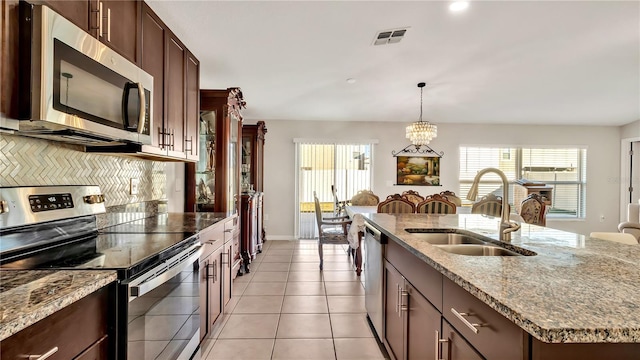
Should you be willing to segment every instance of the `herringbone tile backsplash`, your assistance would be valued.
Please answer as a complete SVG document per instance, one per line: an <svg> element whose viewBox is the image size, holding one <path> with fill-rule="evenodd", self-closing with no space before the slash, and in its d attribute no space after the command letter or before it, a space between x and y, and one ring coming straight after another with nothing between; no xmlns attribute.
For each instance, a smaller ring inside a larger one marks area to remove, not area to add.
<svg viewBox="0 0 640 360"><path fill-rule="evenodd" d="M44 140L4 134L0 133L0 186L66 185L99 185L105 197L107 207L155 200L165 199L165 188L166 176L163 163L130 157L95 154L82 152L80 146L70 145ZM130 178L140 179L138 195L129 195Z"/></svg>

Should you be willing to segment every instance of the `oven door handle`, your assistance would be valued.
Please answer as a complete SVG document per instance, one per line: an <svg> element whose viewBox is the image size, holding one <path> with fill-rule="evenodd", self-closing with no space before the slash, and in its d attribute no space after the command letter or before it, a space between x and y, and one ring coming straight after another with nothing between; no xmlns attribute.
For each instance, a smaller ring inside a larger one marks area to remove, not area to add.
<svg viewBox="0 0 640 360"><path fill-rule="evenodd" d="M199 261L199 259L203 251L201 243L193 246L181 254L177 256L175 260L169 260L146 272L150 275L138 278L132 281L128 284L129 294L129 301L148 293L172 278L176 275L185 270L195 262ZM185 258L181 258L186 254L190 254Z"/></svg>

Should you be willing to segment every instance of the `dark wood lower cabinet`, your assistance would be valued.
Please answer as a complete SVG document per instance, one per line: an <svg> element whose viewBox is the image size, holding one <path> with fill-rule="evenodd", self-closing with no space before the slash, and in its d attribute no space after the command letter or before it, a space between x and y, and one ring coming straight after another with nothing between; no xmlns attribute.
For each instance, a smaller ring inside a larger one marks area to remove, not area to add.
<svg viewBox="0 0 640 360"><path fill-rule="evenodd" d="M447 321L443 321L442 326L442 336L438 337L440 349L439 350L442 355L441 359L452 360L483 360L484 358L459 334Z"/></svg>
<svg viewBox="0 0 640 360"><path fill-rule="evenodd" d="M434 334L440 330L441 314L437 309L390 264L386 261L385 268L386 277L389 285L385 294L386 300L386 327L385 331L387 343L392 356L396 359L428 359L433 357L436 349L434 338L424 338L428 334Z"/></svg>
<svg viewBox="0 0 640 360"><path fill-rule="evenodd" d="M440 273L393 240L389 240L385 257L385 332L384 344L392 358L398 360L421 360L425 359L468 360L484 359L497 360L563 360L608 359L625 360L640 359L640 343L565 343L552 344L542 342L534 338L521 328L458 285Z"/></svg>
<svg viewBox="0 0 640 360"><path fill-rule="evenodd" d="M113 330L115 328L113 312L115 306L109 297L116 291L114 283L99 290L64 308L2 341L0 348L0 359L31 359L30 355L36 355L40 356L57 348L50 359L115 359L114 335Z"/></svg>

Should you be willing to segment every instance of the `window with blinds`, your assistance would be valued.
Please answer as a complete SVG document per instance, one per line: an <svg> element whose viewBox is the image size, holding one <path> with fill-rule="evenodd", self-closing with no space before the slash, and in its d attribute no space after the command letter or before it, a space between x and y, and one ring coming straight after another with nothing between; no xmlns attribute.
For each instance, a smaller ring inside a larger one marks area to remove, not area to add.
<svg viewBox="0 0 640 360"><path fill-rule="evenodd" d="M317 228L315 214L313 193L316 192L325 217L329 217L334 211L334 200L331 185L336 186L338 201L348 200L360 190L371 189L372 174L371 169L371 155L372 144L345 144L314 142L300 142L296 144L298 168L297 195L298 201L297 222L298 226L297 233L300 239L309 239L317 237Z"/></svg>
<svg viewBox="0 0 640 360"><path fill-rule="evenodd" d="M586 213L586 148L548 148L538 147L526 148L460 147L460 191L463 196L467 193L477 172L485 167L494 167L502 170L510 181L523 178L532 181L542 182L553 187L552 204L548 212L548 217L561 217L584 218ZM498 176L490 173L482 178L479 188L479 197L491 193L502 196L502 184ZM510 197L509 202L513 204L513 187L511 183L509 191Z"/></svg>

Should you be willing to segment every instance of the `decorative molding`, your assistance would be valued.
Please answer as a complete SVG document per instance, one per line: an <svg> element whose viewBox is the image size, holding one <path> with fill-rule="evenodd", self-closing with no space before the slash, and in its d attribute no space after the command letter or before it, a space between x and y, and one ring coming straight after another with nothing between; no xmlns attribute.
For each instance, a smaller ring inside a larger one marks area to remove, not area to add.
<svg viewBox="0 0 640 360"><path fill-rule="evenodd" d="M438 152L427 145L419 145L411 144L398 151L392 150L392 155L395 157L402 155L414 154L421 155L432 154L437 157L441 158L445 155L443 151Z"/></svg>

